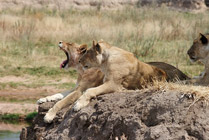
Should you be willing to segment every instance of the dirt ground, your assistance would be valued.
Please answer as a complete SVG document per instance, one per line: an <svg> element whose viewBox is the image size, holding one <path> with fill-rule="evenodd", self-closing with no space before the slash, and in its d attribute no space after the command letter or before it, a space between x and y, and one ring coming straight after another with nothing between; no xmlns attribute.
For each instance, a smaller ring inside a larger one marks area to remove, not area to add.
<svg viewBox="0 0 209 140"><path fill-rule="evenodd" d="M62 92L66 90L67 87L72 88L73 84L76 81L74 77L68 76L45 76L43 73L41 76L25 74L19 75L4 75L2 71L0 73L0 119L3 115L8 114L17 114L23 117L27 116L29 113L36 112L38 111L38 107L37 103L36 103L38 99L51 95ZM0 126L1 130L2 126ZM10 128L7 129L10 130ZM4 124L3 127L5 126Z"/></svg>
<svg viewBox="0 0 209 140"><path fill-rule="evenodd" d="M12 124L1 122L0 125L0 131L9 131L7 130L14 132L20 132L22 128L27 126L29 125L24 123Z"/></svg>
<svg viewBox="0 0 209 140"><path fill-rule="evenodd" d="M0 9L4 9L8 7L17 8L17 5L21 5L22 7L27 6L29 6L37 8L44 6L51 8L64 9L74 8L83 9L91 8L104 9L110 9L121 8L121 7L129 5L129 6L138 5L150 5L154 2L157 4L167 4L168 6L177 7L181 7L195 9L205 8L206 6L204 2L204 0L183 0L179 1L173 0L154 0L156 1L150 0L130 0L132 1L126 0L108 0L104 1L86 0L78 0L74 1L72 0L66 1L62 0L58 1L49 1L51 0L40 1L32 0L28 1L14 0L16 1L10 0L2 0L0 3Z"/></svg>
<svg viewBox="0 0 209 140"><path fill-rule="evenodd" d="M19 103L0 103L0 114L28 114L28 113L37 111L38 107L36 104L24 103L25 104L21 103L23 104Z"/></svg>
<svg viewBox="0 0 209 140"><path fill-rule="evenodd" d="M25 115L31 112L37 111L38 107L38 106L36 103L36 101L40 98L60 92L62 91L57 89L52 89L45 87L37 89L12 89L0 90L0 114L20 114Z"/></svg>
<svg viewBox="0 0 209 140"><path fill-rule="evenodd" d="M138 91L118 93L113 93L99 96L95 99L93 99L89 105L78 112L75 112L68 107L60 111L54 120L50 125L43 122L43 118L46 111L55 103L46 103L39 106L39 115L35 118L32 127L24 128L21 135L21 140L30 140L34 139L57 140L63 139L74 140L114 140L118 139L125 140L209 140L209 109L207 101L202 99L198 100L194 96L174 90L166 90L148 89Z"/></svg>

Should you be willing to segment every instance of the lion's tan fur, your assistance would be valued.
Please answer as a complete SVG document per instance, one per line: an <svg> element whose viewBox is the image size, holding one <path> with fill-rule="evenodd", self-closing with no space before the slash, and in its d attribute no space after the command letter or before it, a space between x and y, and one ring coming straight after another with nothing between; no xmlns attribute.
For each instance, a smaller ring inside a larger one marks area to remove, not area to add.
<svg viewBox="0 0 209 140"><path fill-rule="evenodd" d="M146 86L154 81L152 80L161 80L165 81L167 77L166 73L162 70L154 66L149 65L140 61L131 53L121 49L117 47L114 47L105 42L102 41L97 43L92 43L94 44L92 48L88 50L86 54L85 54L81 57L80 62L85 68L97 67L101 69L105 76L103 82L103 84L97 87L88 89L79 99L75 105L74 108L76 110L80 110L80 109L88 104L91 98L101 94L118 91L124 88L127 89L140 89L145 86Z"/></svg>
<svg viewBox="0 0 209 140"><path fill-rule="evenodd" d="M73 104L82 94L85 91L90 88L96 87L102 85L103 81L108 79L104 79L104 75L99 68L92 68L84 70L81 64L78 63L79 58L83 55L84 51L86 51L87 47L86 45L79 45L75 43L71 43L61 42L59 44L60 48L64 51L67 51L71 58L69 61L68 66L69 67L76 69L78 73L77 83L75 89L72 90L71 93L69 91L67 96L63 99L57 102L48 112L45 117L45 122L51 122L55 116L58 111L65 106ZM169 81L173 81L177 79L184 80L187 78L183 73L174 67L168 64L161 62L154 62L146 64L144 63L138 63L138 62L135 57L131 53L125 52L124 55L125 56L122 61L120 59L120 63L127 62L127 63L123 65L129 66L128 70L127 67L124 70L122 66L121 69L116 73L120 74L120 71L123 72L128 73L132 75L131 73L135 73L140 72L140 68L144 72L147 66L147 70L144 74L142 71L141 75L147 75L145 74L150 72L148 71L153 71L155 68L158 72L158 69L147 64L150 64L163 69L167 74L168 76L167 80ZM142 86L146 86L146 79L152 80L150 78L155 76L154 75L150 77L143 76L143 78L141 78L141 84L139 84L136 82L132 82L130 81L131 77L135 76L137 75L129 76L128 74L127 78L123 77L124 80L123 80L122 84L124 87L128 87L128 89L137 88L141 88ZM132 67L129 63L129 62L133 62L137 64L139 66L137 67ZM98 59L102 64L102 55L98 55ZM117 51L113 51L113 55L117 55ZM132 72L129 73L129 72L131 68ZM159 72L165 73L160 70ZM123 50L120 51L124 52Z"/></svg>
<svg viewBox="0 0 209 140"><path fill-rule="evenodd" d="M208 33L207 35L200 34L198 38L194 40L193 44L188 51L188 54L190 58L193 62L198 61L202 62L204 64L205 68L203 73L201 73L201 76L200 76L195 79L192 80L196 83L196 84L201 85L209 86L209 37Z"/></svg>
<svg viewBox="0 0 209 140"><path fill-rule="evenodd" d="M44 118L44 121L48 123L50 123L54 118L57 112L65 106L73 104L82 94L86 89L98 86L102 84L104 75L98 68L92 68L84 71L82 67L78 62L78 60L82 52L82 47L86 46L84 45L80 45L73 43L68 43L62 42L62 44L61 49L62 49L68 53L71 57L71 58L68 64L69 67L74 68L77 70L78 74L77 83L75 89L70 93L63 99L59 101L49 110Z"/></svg>

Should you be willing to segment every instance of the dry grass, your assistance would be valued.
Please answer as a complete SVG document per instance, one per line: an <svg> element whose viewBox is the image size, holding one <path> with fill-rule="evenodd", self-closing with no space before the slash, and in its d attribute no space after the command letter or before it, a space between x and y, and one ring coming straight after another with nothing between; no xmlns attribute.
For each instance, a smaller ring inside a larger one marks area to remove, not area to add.
<svg viewBox="0 0 209 140"><path fill-rule="evenodd" d="M198 86L185 84L181 82L177 83L159 83L154 86L161 90L168 90L177 91L183 93L183 97L184 96L186 95L189 98L195 98L195 101L199 101L197 100L202 99L209 101L209 87L202 86Z"/></svg>
<svg viewBox="0 0 209 140"><path fill-rule="evenodd" d="M184 98L184 97L192 99L194 99L194 102L196 102L201 99L203 99L207 101L209 101L209 87L207 86L194 85L187 83L191 81L183 81L171 82L167 82L159 81L155 80L154 83L150 84L147 84L145 88L136 90L129 90L123 89L120 91L130 93L135 92L139 92L140 90L144 91L149 91L151 90L164 92L167 91L177 92L182 93L182 97L179 98ZM143 92L145 93L147 92Z"/></svg>
<svg viewBox="0 0 209 140"><path fill-rule="evenodd" d="M37 10L25 7L24 9L17 11L8 10L0 11L0 63L0 76L16 75L18 76L31 75L38 78L44 79L46 78L55 80L65 75L70 79L75 78L75 76L70 76L75 72L70 73L58 70L59 65L65 57L64 53L60 52L57 46L57 42L61 40L80 43L85 43L91 46L93 40L98 40L102 39L112 44L132 52L142 61L161 61L169 63L177 67L190 76L198 75L202 71L203 67L198 64L191 64L186 54L188 49L192 43L192 41L198 34L200 32L204 33L209 31L209 12L201 13L190 13L174 11L167 9L166 7L156 8L143 7L139 8L128 8L121 10L104 11L92 10L85 10L81 11L77 10L65 10L67 11L57 10L41 9ZM37 81L35 77L33 81Z"/></svg>
<svg viewBox="0 0 209 140"><path fill-rule="evenodd" d="M184 100L184 98L193 99L193 101L190 105L188 110L198 102L198 101L203 100L205 101L206 105L208 105L209 99L209 87L201 86L188 85L187 83L187 85L181 82L177 83L159 83L155 85L155 89L157 87L159 89L163 91L168 90L181 92L182 94L180 98L180 100Z"/></svg>
<svg viewBox="0 0 209 140"><path fill-rule="evenodd" d="M207 103L209 100L209 87L203 86L192 85L186 84L180 81L176 83L160 82L155 82L154 86L153 86L147 89L153 89L163 91L177 91L182 94L180 98L180 100L183 100L185 98L193 99L193 101L190 107L200 100L205 100Z"/></svg>

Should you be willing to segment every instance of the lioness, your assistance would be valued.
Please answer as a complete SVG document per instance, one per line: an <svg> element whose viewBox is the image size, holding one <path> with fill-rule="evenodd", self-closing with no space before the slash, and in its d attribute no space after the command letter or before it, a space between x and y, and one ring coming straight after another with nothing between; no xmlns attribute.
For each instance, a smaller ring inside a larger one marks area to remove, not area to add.
<svg viewBox="0 0 209 140"><path fill-rule="evenodd" d="M201 85L203 85L208 86L209 84L209 34L207 34L205 35L200 33L198 37L198 38L193 41L193 45L190 48L187 53L189 56L191 61L194 62L199 61L203 63L205 67L204 73L203 71L198 78L197 76L195 82L195 83Z"/></svg>
<svg viewBox="0 0 209 140"><path fill-rule="evenodd" d="M62 99L62 100L58 102L54 105L52 109L50 109L44 118L45 122L50 123L53 119L58 111L65 106L69 105L75 102L82 94L82 92L89 88L95 87L101 85L103 82L104 75L100 70L99 68L91 68L84 71L82 67L78 62L79 58L85 53L87 49L87 45L79 45L75 43L70 43L62 42L63 41L59 42L59 48L64 51L67 57L67 59L62 62L61 67L62 68L67 68L71 67L76 69L78 73L78 77L76 86L73 90L60 93L50 96L45 97L38 100L38 103L43 103L49 101L54 101ZM181 80L185 80L189 78L179 70L171 65L161 62L151 62L147 64L149 64L153 65L162 69L166 72L167 76L167 81L174 81L178 79Z"/></svg>
<svg viewBox="0 0 209 140"><path fill-rule="evenodd" d="M89 103L90 99L101 94L118 91L122 89L140 89L148 84L153 82L153 80L158 80L165 81L168 75L161 69L151 65L144 63L140 61L131 53L117 47L112 46L105 42L101 41L97 43L94 40L93 47L86 51L86 53L80 58L79 63L81 63L85 69L91 68L93 67L100 68L104 75L103 84L97 87L87 89L83 95L79 98L74 106L74 110L77 111L84 107Z"/></svg>
<svg viewBox="0 0 209 140"><path fill-rule="evenodd" d="M46 123L50 123L54 118L57 112L64 107L73 103L82 95L82 92L89 88L95 87L101 85L103 81L104 74L98 69L96 68L92 68L84 71L82 67L78 62L78 60L81 54L85 52L87 48L87 45L79 45L75 43L71 43L61 42L63 41L59 42L59 48L64 51L67 57L67 59L63 61L62 65L61 63L61 68L67 68L71 67L76 69L78 73L78 77L76 86L73 90L62 93L54 94L56 95L49 96L45 98L41 98L41 99L37 101L41 103L48 101L52 101L61 99L63 100L58 101L47 113L44 118L44 120ZM58 96L59 98L56 97Z"/></svg>

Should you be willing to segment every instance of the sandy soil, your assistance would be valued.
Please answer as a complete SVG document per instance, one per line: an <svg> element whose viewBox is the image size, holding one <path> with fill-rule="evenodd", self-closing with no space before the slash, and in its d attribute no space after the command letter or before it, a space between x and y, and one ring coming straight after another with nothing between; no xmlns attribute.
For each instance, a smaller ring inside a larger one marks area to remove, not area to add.
<svg viewBox="0 0 209 140"><path fill-rule="evenodd" d="M0 77L0 82L25 82L30 80L29 77L24 77L10 76L3 76L5 77Z"/></svg>
<svg viewBox="0 0 209 140"><path fill-rule="evenodd" d="M0 106L0 114L5 114L16 113L25 115L31 112L37 111L37 108L36 101L40 98L60 92L61 92L61 90L55 89L47 89L43 88L41 89L19 89L1 90L0 93L0 99L1 97Z"/></svg>
<svg viewBox="0 0 209 140"><path fill-rule="evenodd" d="M47 85L37 88L31 88L19 86L15 88L7 87L3 89L0 89L0 114L16 113L25 115L26 114L30 112L37 111L37 108L36 101L41 98L61 92L65 91L65 89L58 89L54 86L48 86ZM20 83L29 84L35 81L39 80L39 78L28 75L18 76L14 76L10 75L8 76L0 77L0 83L5 84L11 82L16 83ZM75 83L76 79L62 78L61 80L57 80L48 78L49 79L45 79L46 83L51 83L61 85L64 83Z"/></svg>
<svg viewBox="0 0 209 140"><path fill-rule="evenodd" d="M22 130L22 128L28 126L28 125L24 123L18 124L10 124L1 122L0 125L0 131L9 131L7 130L14 132L18 132Z"/></svg>
<svg viewBox="0 0 209 140"><path fill-rule="evenodd" d="M0 101L0 114L21 114L25 115L31 112L37 111L38 107L38 105L29 103L1 103Z"/></svg>
<svg viewBox="0 0 209 140"><path fill-rule="evenodd" d="M61 92L63 90L57 89L55 89L44 87L40 88L35 89L37 88L31 89L33 88L17 89L11 89L1 90L0 93L0 97L10 98L14 98L18 100L23 100L36 99L40 99L38 98L43 97L47 95L51 95L57 93L57 92Z"/></svg>

